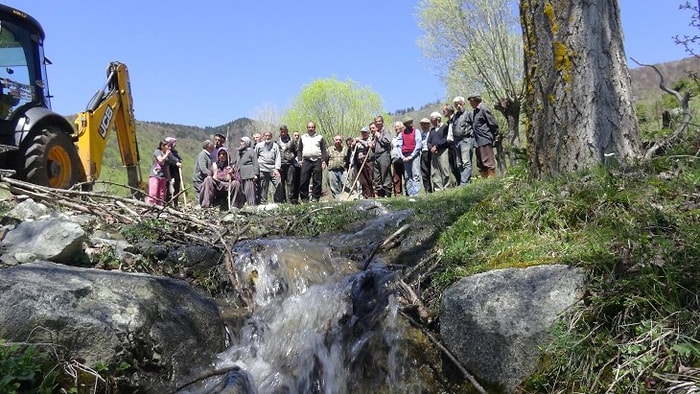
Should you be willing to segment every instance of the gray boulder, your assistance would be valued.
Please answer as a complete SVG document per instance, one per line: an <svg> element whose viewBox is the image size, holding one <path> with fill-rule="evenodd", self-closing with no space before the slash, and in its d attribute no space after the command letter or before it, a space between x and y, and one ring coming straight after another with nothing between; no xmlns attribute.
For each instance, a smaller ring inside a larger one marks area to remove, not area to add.
<svg viewBox="0 0 700 394"><path fill-rule="evenodd" d="M222 325L215 301L183 281L163 277L72 267L46 262L36 262L5 269L0 274L0 338L11 341L52 343L65 360L77 359L90 368L100 363L113 367L125 363L130 366L134 387L150 387L155 393L167 389L171 383L195 370L205 368L213 357L223 349Z"/></svg>
<svg viewBox="0 0 700 394"><path fill-rule="evenodd" d="M32 220L37 219L41 217L47 216L51 213L46 205L41 203L36 202L30 198L19 203L11 210L6 214L6 216L22 221Z"/></svg>
<svg viewBox="0 0 700 394"><path fill-rule="evenodd" d="M56 262L66 262L75 261L77 256L83 255L82 244L87 238L85 232L79 224L55 218L20 222L14 229L10 230L0 242L0 246L4 248L4 253L10 255L31 253L37 260L48 260ZM30 261L34 259L18 258L19 261L25 260Z"/></svg>
<svg viewBox="0 0 700 394"><path fill-rule="evenodd" d="M444 292L440 317L440 333L447 347L467 369L482 381L499 386L506 392L513 392L526 376L532 373L539 355L539 346L546 346L550 339L548 331L560 314L579 300L585 277L582 270L563 265L546 265L520 269L510 269L496 270L467 277L452 285Z"/></svg>

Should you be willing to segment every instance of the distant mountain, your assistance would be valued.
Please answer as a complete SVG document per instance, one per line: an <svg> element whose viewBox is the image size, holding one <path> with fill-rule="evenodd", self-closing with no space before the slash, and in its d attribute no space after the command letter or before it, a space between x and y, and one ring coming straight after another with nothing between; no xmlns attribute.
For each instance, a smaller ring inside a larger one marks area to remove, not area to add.
<svg viewBox="0 0 700 394"><path fill-rule="evenodd" d="M149 134L163 138L170 137L174 137L179 140L190 139L201 141L212 138L215 133L219 133L225 135L229 134L229 140L234 141L245 135L249 136L255 131L255 125L253 120L244 117L220 126L212 127L205 127L189 126L160 122L137 121L137 127L148 130Z"/></svg>
<svg viewBox="0 0 700 394"><path fill-rule="evenodd" d="M641 100L645 98L650 94L661 94L659 87L660 80L658 74L650 67L639 66L630 69L630 75L632 83L632 91L635 100ZM687 78L689 72L693 71L696 72L700 71L700 58L693 56L681 60L668 62L655 65L663 75L665 83L668 88L672 87L674 82L682 78Z"/></svg>

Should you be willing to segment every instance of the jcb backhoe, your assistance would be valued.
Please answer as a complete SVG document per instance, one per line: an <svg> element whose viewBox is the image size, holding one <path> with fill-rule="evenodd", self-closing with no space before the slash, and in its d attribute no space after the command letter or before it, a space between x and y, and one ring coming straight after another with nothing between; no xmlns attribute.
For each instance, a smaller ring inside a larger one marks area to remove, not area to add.
<svg viewBox="0 0 700 394"><path fill-rule="evenodd" d="M111 62L107 69L107 81L103 89L95 94L84 112L79 113L75 121L75 127L65 118L51 110L46 68L50 62L44 57L43 44L45 34L42 27L34 18L19 10L0 4L0 154L0 176L12 176L39 185L65 189L77 184L91 185L100 175L103 155L111 130L116 129L122 161L127 170L128 184L134 191L141 188L141 179L138 150L130 84L127 67L119 62Z"/></svg>

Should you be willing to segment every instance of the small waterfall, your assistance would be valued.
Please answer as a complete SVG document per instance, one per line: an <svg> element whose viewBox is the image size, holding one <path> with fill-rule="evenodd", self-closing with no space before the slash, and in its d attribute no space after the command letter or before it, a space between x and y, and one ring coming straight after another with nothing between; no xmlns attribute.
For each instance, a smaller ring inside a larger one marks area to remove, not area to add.
<svg viewBox="0 0 700 394"><path fill-rule="evenodd" d="M412 329L399 314L399 306L394 293L396 273L375 263L370 270L360 271L356 262L335 254L330 243L319 240L278 239L249 241L238 244L234 249L236 256L235 266L242 277L254 284L255 310L237 327L232 327L233 339L231 346L219 355L215 367L219 369L236 367L235 375L227 375L228 383L217 382L202 392L273 393L366 393L372 392L413 393L434 392L431 372L420 369L425 352L417 347L416 335L407 333Z"/></svg>

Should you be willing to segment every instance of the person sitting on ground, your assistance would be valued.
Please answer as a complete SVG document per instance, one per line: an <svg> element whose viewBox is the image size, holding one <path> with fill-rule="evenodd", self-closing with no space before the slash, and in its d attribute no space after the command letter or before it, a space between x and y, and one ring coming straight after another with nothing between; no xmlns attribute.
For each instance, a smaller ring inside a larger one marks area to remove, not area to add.
<svg viewBox="0 0 700 394"><path fill-rule="evenodd" d="M229 155L227 149L222 147L217 151L217 161L212 164L210 173L205 179L202 185L201 192L199 196L199 203L202 208L207 208L212 207L215 201L223 197L234 199L239 192L241 184L233 170L229 159ZM225 206L229 205L228 199Z"/></svg>
<svg viewBox="0 0 700 394"><path fill-rule="evenodd" d="M201 189L201 185L209 174L213 162L211 159L211 154L214 150L214 143L207 139L208 140L203 141L202 150L198 155L196 160L192 178L194 190L195 190L197 200L199 200L199 196Z"/></svg>

